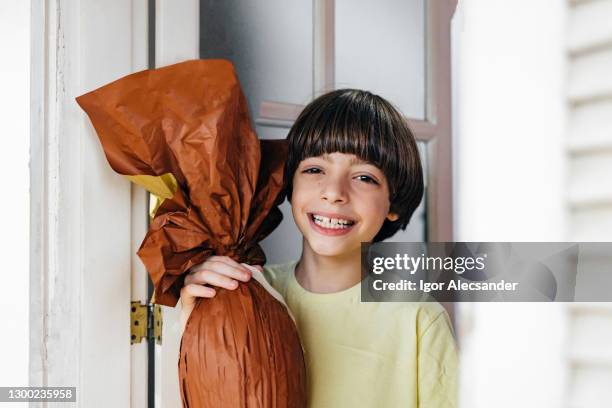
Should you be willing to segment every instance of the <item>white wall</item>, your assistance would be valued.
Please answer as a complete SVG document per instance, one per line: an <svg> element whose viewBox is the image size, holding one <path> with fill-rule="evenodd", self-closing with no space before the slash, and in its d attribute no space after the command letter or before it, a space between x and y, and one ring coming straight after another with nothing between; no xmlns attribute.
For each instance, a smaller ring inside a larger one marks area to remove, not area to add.
<svg viewBox="0 0 612 408"><path fill-rule="evenodd" d="M460 0L453 27L454 126L455 148L455 239L459 241L561 241L566 237L565 182L565 16L566 2L562 0ZM479 304L459 304L459 337L461 345L461 408L516 407L557 408L563 406L567 376L565 353L567 318L562 304L483 303Z"/></svg>
<svg viewBox="0 0 612 408"><path fill-rule="evenodd" d="M0 344L0 386L23 386L28 384L29 276L29 142L30 20L30 2L20 0L3 0L0 4L0 84L0 116L2 120L2 145L0 149L0 173L2 178L0 208L2 219L2 238L0 238L0 250L2 266L0 289L0 322L2 326Z"/></svg>
<svg viewBox="0 0 612 408"><path fill-rule="evenodd" d="M565 236L564 194L565 70L565 43L564 20L565 0L463 0L458 3L462 22L456 21L455 32L460 36L461 50L455 53L455 76L456 154L457 211L456 216L456 239L480 241L559 241Z"/></svg>

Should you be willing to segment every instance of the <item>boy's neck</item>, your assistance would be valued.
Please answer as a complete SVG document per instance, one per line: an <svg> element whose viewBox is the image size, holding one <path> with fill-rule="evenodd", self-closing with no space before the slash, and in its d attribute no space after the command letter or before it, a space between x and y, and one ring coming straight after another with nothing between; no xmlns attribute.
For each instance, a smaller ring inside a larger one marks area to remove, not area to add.
<svg viewBox="0 0 612 408"><path fill-rule="evenodd" d="M361 279L361 249L357 248L354 252L343 254L340 256L323 256L316 253L311 249L307 242L304 242L303 247L302 256L296 268L295 275L297 280L302 287L310 292L319 293L333 293L345 290L359 283Z"/></svg>

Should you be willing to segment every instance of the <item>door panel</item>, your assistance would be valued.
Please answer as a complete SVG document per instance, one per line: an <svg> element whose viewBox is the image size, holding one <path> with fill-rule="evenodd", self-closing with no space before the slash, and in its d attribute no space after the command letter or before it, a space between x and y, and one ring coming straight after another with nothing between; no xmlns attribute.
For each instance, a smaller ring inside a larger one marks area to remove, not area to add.
<svg viewBox="0 0 612 408"><path fill-rule="evenodd" d="M262 100L298 104L305 104L311 99L312 89L313 44L312 39L312 2L305 0L294 1L272 0L254 2L249 0L239 0L228 2L222 2L211 0L201 0L200 5L200 58L224 58L233 62L249 103L250 110L255 121L260 110Z"/></svg>
<svg viewBox="0 0 612 408"><path fill-rule="evenodd" d="M363 0L335 0L335 64L336 88L361 88L377 93L396 105L405 116L414 119L425 119L425 67L424 0L381 0L377 1Z"/></svg>

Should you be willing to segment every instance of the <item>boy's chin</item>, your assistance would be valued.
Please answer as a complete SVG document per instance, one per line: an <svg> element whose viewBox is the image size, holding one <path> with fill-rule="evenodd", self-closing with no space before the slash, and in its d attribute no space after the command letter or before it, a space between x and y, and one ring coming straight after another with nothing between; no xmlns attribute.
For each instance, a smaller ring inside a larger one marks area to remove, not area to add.
<svg viewBox="0 0 612 408"><path fill-rule="evenodd" d="M346 245L334 245L327 242L309 242L310 247L315 254L319 256L332 257L339 257L349 255L356 252L360 251L360 248L352 248Z"/></svg>

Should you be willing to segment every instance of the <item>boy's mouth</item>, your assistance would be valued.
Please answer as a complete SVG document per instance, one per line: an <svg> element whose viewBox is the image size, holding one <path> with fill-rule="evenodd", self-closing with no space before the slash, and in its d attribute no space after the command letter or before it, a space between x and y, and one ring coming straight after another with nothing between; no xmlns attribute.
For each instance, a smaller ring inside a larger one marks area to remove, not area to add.
<svg viewBox="0 0 612 408"><path fill-rule="evenodd" d="M326 215L314 213L308 213L308 215L311 225L316 231L325 235L342 235L350 231L357 221L348 218L332 217Z"/></svg>

